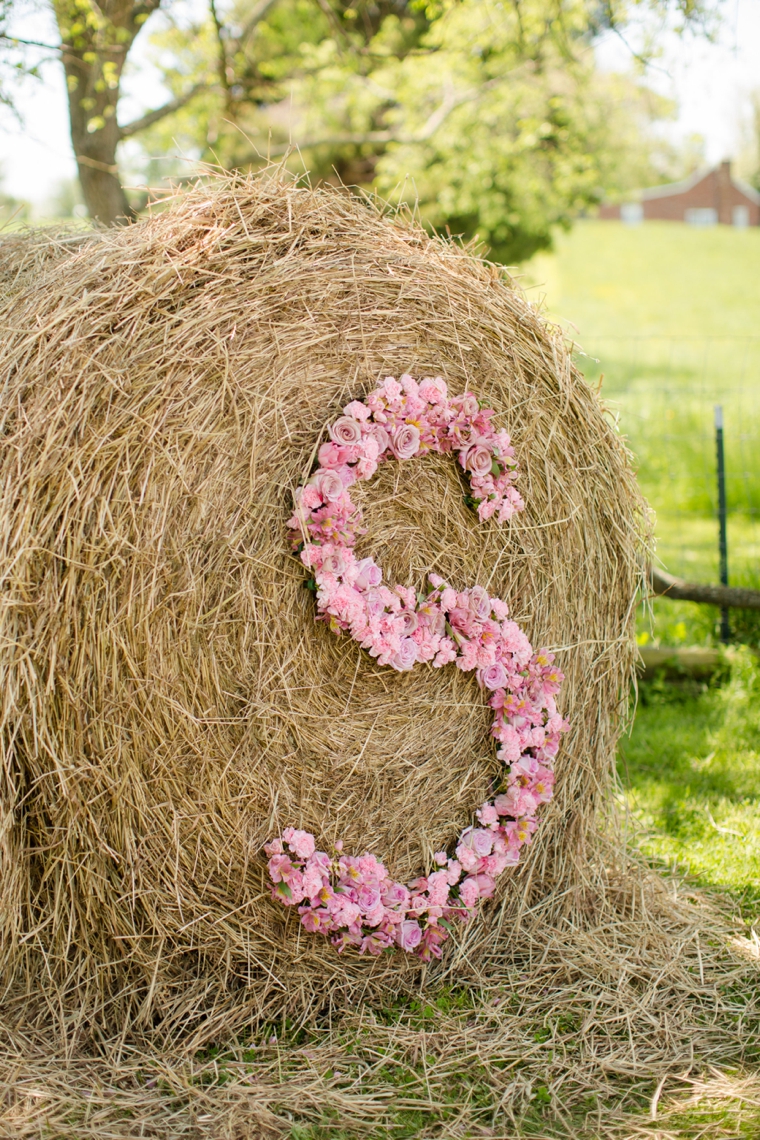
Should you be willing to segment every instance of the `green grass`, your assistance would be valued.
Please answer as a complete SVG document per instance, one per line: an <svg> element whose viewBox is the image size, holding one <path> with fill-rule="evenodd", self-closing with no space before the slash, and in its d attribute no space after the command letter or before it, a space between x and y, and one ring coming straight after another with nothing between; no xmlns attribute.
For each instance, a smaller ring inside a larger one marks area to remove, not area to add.
<svg viewBox="0 0 760 1140"><path fill-rule="evenodd" d="M756 317L760 309L760 230L738 231L725 226L706 230L666 222L627 227L619 223L587 221L559 238L555 254L538 257L525 268L523 281L533 298L544 296L548 311L586 352L577 356L578 365L594 385L603 377L602 392L636 458L641 486L656 514L657 554L670 571L696 580L718 581L713 406L722 403L725 420L730 580L735 584L760 585L760 328ZM712 639L715 615L705 622L690 609L681 610L675 623L669 620L670 602L656 606L655 639L668 639L664 626L685 622L689 638Z"/></svg>
<svg viewBox="0 0 760 1140"><path fill-rule="evenodd" d="M728 675L722 686L712 687L685 682L680 686L658 680L642 685L640 704L631 735L620 743L620 770L630 810L643 830L640 845L646 854L692 877L698 885L724 892L734 899L748 922L760 920L760 667L756 657L744 648L727 653Z"/></svg>

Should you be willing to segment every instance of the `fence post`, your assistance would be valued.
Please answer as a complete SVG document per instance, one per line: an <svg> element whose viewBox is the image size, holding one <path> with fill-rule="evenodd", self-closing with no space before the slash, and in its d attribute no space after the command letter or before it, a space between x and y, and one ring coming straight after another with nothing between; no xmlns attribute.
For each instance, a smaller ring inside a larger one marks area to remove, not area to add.
<svg viewBox="0 0 760 1140"><path fill-rule="evenodd" d="M719 571L720 585L728 586L727 520L723 418L723 410L721 404L714 407L718 504L719 540ZM726 644L730 639L730 630L728 609L722 607L720 621L720 640Z"/></svg>

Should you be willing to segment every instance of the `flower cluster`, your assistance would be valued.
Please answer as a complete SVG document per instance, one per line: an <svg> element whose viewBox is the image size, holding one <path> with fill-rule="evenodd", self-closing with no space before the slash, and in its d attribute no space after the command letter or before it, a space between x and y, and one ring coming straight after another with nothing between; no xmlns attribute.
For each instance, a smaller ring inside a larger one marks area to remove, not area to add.
<svg viewBox="0 0 760 1140"><path fill-rule="evenodd" d="M374 855L346 856L337 842L334 859L317 849L312 834L290 828L266 846L274 898L298 908L304 928L329 935L339 951L350 945L373 955L396 945L425 959L440 955L452 918L468 920L480 900L492 896L497 875L519 861L521 848L532 840L539 806L551 799L554 780L552 765L567 724L556 709L555 696L563 679L550 652L534 653L526 636L508 616L507 605L478 585L458 592L433 573L426 593L383 585L381 568L370 558L356 559L353 549L362 519L347 490L357 480L371 478L380 462L391 456L403 460L432 451L455 454L469 477L472 500L482 521L496 515L502 521L524 505L513 484L516 465L508 434L494 430L492 409L482 408L473 394L450 398L441 378L417 381L402 375L400 383L389 377L364 402L353 401L330 429L331 441L320 447L318 471L296 493L296 510L288 525L302 536L296 540L302 561L312 572L319 614L335 632L346 631L380 663L405 672L421 661L439 667L452 662L463 671L474 671L494 713L492 733L498 743L497 754L507 768L501 792L477 810L479 825L464 829L452 859L443 851L434 856L438 869L406 885L393 881Z"/></svg>

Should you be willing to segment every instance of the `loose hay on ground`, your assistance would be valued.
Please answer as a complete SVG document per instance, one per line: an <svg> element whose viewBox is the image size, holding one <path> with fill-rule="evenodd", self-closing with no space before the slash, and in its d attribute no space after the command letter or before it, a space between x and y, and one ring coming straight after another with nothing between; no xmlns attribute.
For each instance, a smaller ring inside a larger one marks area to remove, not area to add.
<svg viewBox="0 0 760 1140"><path fill-rule="evenodd" d="M661 899L651 914L630 908L655 896L634 871L610 872L610 849L600 836L634 656L631 630L643 509L623 446L557 336L499 270L337 192L314 192L272 178L202 186L140 225L99 235L66 256L38 257L33 280L15 279L2 307L2 961L9 1065L14 1051L35 1072L33 1041L55 1040L68 1053L97 1049L112 1063L150 1045L167 1057L292 1017L297 1025L336 1023L361 1002L370 1007L446 983L556 989L593 969L614 1017L664 1035L646 1063L681 1055L693 995L715 989L694 981L684 915ZM454 465L439 458L387 467L363 490L369 531L364 542L391 576L414 585L432 568L462 586L477 582L507 599L532 640L557 650L567 676L561 706L574 725L558 763L558 788L526 862L440 964L428 970L398 954L370 962L304 933L268 899L261 843L285 823L298 822L329 842L339 830L353 846L378 852L397 875L411 876L453 838L484 795L495 769L488 715L472 679L452 670L380 670L355 644L316 624L301 570L288 552L284 521L326 424L384 374L443 374L455 392L468 385L495 408L514 436L528 509L507 527L481 526L466 507ZM669 987L669 1013L620 1014L619 995L640 975ZM601 1067L641 1071L629 1031ZM285 1119L263 1094L260 1126L282 1131Z"/></svg>

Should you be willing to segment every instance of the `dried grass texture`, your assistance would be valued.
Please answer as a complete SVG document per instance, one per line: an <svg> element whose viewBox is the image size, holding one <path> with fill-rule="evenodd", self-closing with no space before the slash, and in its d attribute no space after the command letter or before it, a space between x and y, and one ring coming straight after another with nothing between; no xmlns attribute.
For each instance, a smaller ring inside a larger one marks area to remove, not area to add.
<svg viewBox="0 0 760 1140"><path fill-rule="evenodd" d="M450 459L387 465L363 492L369 531L362 544L395 580L416 585L433 568L458 586L481 584L506 599L533 642L556 649L567 676L560 704L573 726L559 756L557 792L528 857L430 978L482 979L538 904L544 927L592 927L608 890L597 839L632 668L631 626L643 508L623 445L555 333L505 276L493 267L345 195L262 178L199 187L152 220L98 236L67 255L39 259L34 278L3 304L0 660L2 715L2 968L12 1008L39 1032L56 1025L70 1043L152 1038L187 1050L288 1011L299 1020L418 986L422 967L398 953L375 962L336 954L326 941L307 934L268 897L260 845L291 822L382 856L397 876L417 874L471 817L496 771L487 709L474 681L452 668L396 674L316 623L302 568L289 553L284 521L328 424L347 400L361 396L384 374L442 374L456 393L468 386L491 404L514 437L527 509L508 526L481 525L463 503L463 486Z"/></svg>

